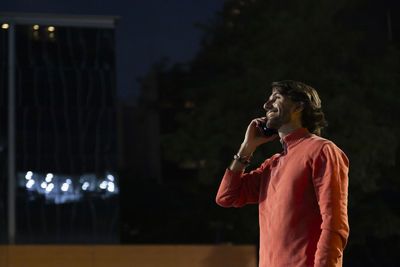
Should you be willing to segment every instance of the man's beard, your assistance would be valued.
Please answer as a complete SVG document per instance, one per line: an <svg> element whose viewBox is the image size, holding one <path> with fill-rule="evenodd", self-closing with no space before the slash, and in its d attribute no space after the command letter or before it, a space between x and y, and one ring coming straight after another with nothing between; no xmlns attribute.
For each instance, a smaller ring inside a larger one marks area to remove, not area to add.
<svg viewBox="0 0 400 267"><path fill-rule="evenodd" d="M269 120L267 116L267 119L266 126L271 129L273 129L277 130L283 125L289 122L290 122L290 117L289 113L281 110L281 112L277 115L279 116L274 116L271 118Z"/></svg>

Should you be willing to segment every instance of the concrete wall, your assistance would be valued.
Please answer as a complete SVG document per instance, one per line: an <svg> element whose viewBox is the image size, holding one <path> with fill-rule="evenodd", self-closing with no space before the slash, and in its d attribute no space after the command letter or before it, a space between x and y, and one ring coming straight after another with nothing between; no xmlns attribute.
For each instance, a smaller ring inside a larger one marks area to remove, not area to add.
<svg viewBox="0 0 400 267"><path fill-rule="evenodd" d="M257 256L256 247L247 245L239 246L182 245L119 245L112 246L94 245L90 246L76 245L29 245L4 246L0 246L0 267L107 267L206 267L257 267Z"/></svg>

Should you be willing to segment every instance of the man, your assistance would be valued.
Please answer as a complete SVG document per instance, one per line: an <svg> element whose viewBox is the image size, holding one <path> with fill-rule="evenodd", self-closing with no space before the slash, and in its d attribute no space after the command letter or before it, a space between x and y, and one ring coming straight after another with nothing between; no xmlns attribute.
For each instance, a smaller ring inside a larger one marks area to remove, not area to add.
<svg viewBox="0 0 400 267"><path fill-rule="evenodd" d="M349 230L347 212L348 178L348 160L345 154L332 142L319 136L321 129L326 125L320 99L315 89L303 83L294 81L272 82L272 94L264 105L266 117L254 119L248 126L243 143L233 161L225 173L217 194L216 201L222 207L240 207L249 203L259 203L260 249L259 267L342 266L342 253L347 241ZM273 140L279 135L284 151L268 159L258 168L248 173L244 171L253 152L260 145ZM259 126L264 122L268 128L277 130L278 134L268 137L264 135Z"/></svg>

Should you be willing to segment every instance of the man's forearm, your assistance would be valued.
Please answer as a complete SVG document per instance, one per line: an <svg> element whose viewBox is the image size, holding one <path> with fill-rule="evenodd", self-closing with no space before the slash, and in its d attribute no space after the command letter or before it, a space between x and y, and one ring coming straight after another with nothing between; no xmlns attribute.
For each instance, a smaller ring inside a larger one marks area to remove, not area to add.
<svg viewBox="0 0 400 267"><path fill-rule="evenodd" d="M246 143L242 143L239 150L237 154L242 158L249 159L256 148L255 147L251 147ZM246 164L241 162L237 160L233 160L229 167L229 169L233 171L244 170L247 166Z"/></svg>

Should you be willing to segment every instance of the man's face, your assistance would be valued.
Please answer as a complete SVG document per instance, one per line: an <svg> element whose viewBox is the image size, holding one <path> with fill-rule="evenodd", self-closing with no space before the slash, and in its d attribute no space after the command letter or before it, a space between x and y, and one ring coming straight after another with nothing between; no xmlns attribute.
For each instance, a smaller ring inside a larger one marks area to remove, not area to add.
<svg viewBox="0 0 400 267"><path fill-rule="evenodd" d="M295 103L286 96L280 94L277 90L273 90L272 94L267 101L263 106L266 112L266 120L267 120L266 124L268 128L274 129L278 130L281 126L286 124L291 121L291 116L295 108Z"/></svg>

